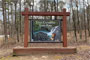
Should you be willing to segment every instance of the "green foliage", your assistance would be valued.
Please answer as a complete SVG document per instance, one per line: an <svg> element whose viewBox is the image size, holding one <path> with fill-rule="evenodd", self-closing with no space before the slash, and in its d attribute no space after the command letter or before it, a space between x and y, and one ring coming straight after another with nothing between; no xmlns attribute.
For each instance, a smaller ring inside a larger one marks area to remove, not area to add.
<svg viewBox="0 0 90 60"><path fill-rule="evenodd" d="M40 28L39 24L37 24L34 22L32 23L34 24L33 27L34 31L38 31Z"/></svg>
<svg viewBox="0 0 90 60"><path fill-rule="evenodd" d="M6 10L9 10L9 8L6 8Z"/></svg>

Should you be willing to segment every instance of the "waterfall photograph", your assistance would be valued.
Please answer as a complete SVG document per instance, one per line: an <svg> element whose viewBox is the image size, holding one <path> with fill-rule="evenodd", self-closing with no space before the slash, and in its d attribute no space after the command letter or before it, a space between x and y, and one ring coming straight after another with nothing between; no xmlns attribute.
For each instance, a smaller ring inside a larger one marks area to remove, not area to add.
<svg viewBox="0 0 90 60"><path fill-rule="evenodd" d="M60 38L61 33L60 32L60 20L56 21L58 20L47 20L49 21L43 20L35 20L37 21L32 21L32 26L31 24L32 28L32 32L31 35L32 33L31 37L32 35L31 42L60 42L61 40L60 41L61 36Z"/></svg>

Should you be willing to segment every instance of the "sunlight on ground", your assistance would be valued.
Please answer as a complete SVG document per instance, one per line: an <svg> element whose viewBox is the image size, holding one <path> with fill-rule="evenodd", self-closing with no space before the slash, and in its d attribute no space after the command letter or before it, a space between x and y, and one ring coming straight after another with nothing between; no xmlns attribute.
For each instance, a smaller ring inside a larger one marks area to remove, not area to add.
<svg viewBox="0 0 90 60"><path fill-rule="evenodd" d="M0 37L0 47L3 43L4 38Z"/></svg>
<svg viewBox="0 0 90 60"><path fill-rule="evenodd" d="M82 51L90 49L90 46L84 45L80 45L82 46L78 46L77 50L78 48L78 51Z"/></svg>
<svg viewBox="0 0 90 60"><path fill-rule="evenodd" d="M43 56L32 56L34 55L30 56L26 56L14 57L10 56L6 57L4 57L1 59L0 60L61 60L65 58L70 59L70 57L72 57L76 60L82 60L84 59L80 56L72 54L67 54L69 55L54 55L56 56L52 55L49 55L45 56L47 55Z"/></svg>

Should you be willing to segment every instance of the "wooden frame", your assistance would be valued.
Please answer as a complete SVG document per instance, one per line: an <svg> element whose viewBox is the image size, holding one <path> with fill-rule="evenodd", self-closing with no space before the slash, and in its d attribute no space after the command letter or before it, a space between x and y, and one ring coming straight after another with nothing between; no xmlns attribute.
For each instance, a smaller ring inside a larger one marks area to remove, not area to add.
<svg viewBox="0 0 90 60"><path fill-rule="evenodd" d="M29 12L28 8L25 8L25 12L22 12L22 15L25 16L25 23L24 28L25 26L24 31L25 31L24 38L24 47L28 47L28 31L29 27L28 29L29 24L29 20L28 22L29 19L29 16L63 16L63 29L62 27L63 33L63 47L67 47L67 27L66 20L66 16L69 16L70 14L70 12L66 12L66 9L63 9L63 12Z"/></svg>
<svg viewBox="0 0 90 60"><path fill-rule="evenodd" d="M50 53L76 53L76 51L77 51L75 47L67 47L67 30L66 17L70 15L70 12L66 12L66 9L63 9L63 12L29 12L28 8L25 8L25 12L22 12L22 15L25 16L24 19L25 20L24 25L24 47L17 47L13 49L13 55L27 55L33 53L39 53L44 52L47 53L45 52ZM63 42L63 47L56 48L56 47L51 48L49 47L45 48L47 47L41 47L43 48L37 47L28 47L28 35L29 31L28 33L29 29L29 16L63 16L63 21L62 19L63 23L62 25L63 25L62 29L63 35L63 40L62 44Z"/></svg>
<svg viewBox="0 0 90 60"><path fill-rule="evenodd" d="M38 42L39 41L34 41L32 42L30 38L30 43L62 43L64 41L60 41L61 39L61 38L60 36L60 40L58 42L54 41L46 41L42 42L44 41L40 41ZM38 21L51 21L50 19L46 19L44 20L40 19L40 20L38 18ZM56 20L59 24L59 28L61 25L60 26L61 21L59 19L57 20L56 18L55 22ZM30 24L31 23L33 23L31 21L37 21L35 20L30 20ZM32 30L32 25L31 27L30 25L31 29L30 30ZM61 29L59 30L61 31ZM33 31L29 31L31 32ZM61 33L60 34L61 37ZM31 36L31 38L32 38L32 37Z"/></svg>
<svg viewBox="0 0 90 60"><path fill-rule="evenodd" d="M27 47L29 48L14 48L14 55L29 55L33 53L33 54L46 53L56 53L61 54L59 53L64 54L71 54L76 53L77 49L76 51L76 48L72 47L67 48L61 47L63 48L55 48L57 47L53 48L35 48L31 47L33 48Z"/></svg>

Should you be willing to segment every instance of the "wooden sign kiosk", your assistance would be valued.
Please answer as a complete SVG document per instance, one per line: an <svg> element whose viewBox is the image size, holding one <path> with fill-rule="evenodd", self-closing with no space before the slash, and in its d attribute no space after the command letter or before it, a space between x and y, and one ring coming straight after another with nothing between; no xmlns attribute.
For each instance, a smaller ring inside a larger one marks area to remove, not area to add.
<svg viewBox="0 0 90 60"><path fill-rule="evenodd" d="M67 47L67 28L66 17L70 15L70 12L66 12L66 8L65 10L64 8L62 12L29 12L28 8L25 8L25 11L23 12L22 13L23 16L25 16L24 19L25 17L24 21L25 19L24 28L24 32L25 30L24 35L24 47L19 47L21 48L18 47L14 48L13 51L14 55L22 55L29 54L33 52L41 52L39 53L44 52L51 52L64 53L75 53L76 52L76 48L72 47ZM63 26L62 28L63 36L63 47L58 48L54 47L56 48L44 48L46 47L38 48L40 47L37 48L33 47L35 48L31 47L28 47L28 40L29 26L29 16L63 16L63 24L62 22Z"/></svg>

